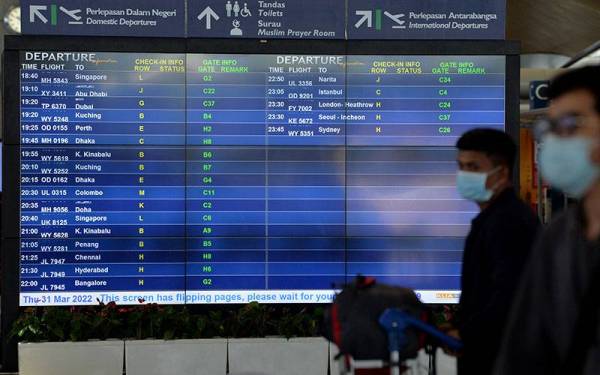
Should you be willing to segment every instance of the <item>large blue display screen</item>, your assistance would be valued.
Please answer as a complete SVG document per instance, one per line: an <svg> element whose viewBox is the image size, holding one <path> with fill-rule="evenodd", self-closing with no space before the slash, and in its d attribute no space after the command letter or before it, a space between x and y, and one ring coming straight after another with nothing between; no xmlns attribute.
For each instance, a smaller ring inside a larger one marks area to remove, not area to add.
<svg viewBox="0 0 600 375"><path fill-rule="evenodd" d="M459 198L455 186L455 139L469 129L482 126L505 129L505 56L351 56L162 54L45 52L21 52L21 119L20 128L21 210L20 305L72 305L114 301L121 304L138 303L138 299L160 303L242 303L252 301L276 303L329 303L335 290L358 274L373 275L383 282L415 288L425 302L450 302L458 298L463 242L477 207Z"/></svg>

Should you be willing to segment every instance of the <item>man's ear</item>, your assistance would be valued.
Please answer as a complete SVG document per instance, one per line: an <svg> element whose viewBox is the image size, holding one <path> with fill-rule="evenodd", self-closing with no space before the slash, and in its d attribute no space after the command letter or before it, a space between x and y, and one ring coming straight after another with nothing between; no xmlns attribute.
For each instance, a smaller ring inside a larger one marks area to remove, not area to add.
<svg viewBox="0 0 600 375"><path fill-rule="evenodd" d="M599 141L592 147L591 154L591 160L596 166L600 166L600 141Z"/></svg>
<svg viewBox="0 0 600 375"><path fill-rule="evenodd" d="M505 180L510 183L512 181L510 173L510 169L508 166L504 165L502 165L502 168L500 172L503 179L507 179Z"/></svg>

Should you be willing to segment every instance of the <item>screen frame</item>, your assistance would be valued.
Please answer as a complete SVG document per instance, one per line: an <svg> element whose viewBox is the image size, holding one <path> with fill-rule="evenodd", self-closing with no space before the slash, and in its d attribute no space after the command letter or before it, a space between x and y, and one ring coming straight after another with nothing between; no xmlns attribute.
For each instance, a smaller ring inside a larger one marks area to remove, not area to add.
<svg viewBox="0 0 600 375"><path fill-rule="evenodd" d="M4 371L16 369L17 350L16 343L8 338L8 333L19 312L19 210L20 194L19 187L20 172L18 168L7 168L19 164L20 117L19 102L19 73L20 51L30 50L47 51L111 52L188 53L284 54L377 55L492 55L505 56L505 130L519 146L519 96L520 74L520 43L516 41L492 40L447 40L443 41L425 40L390 41L378 40L271 40L249 39L189 39L167 38L96 37L31 36L5 36L3 62L4 66L3 75L3 167L1 257L2 266L1 315L0 335L2 339L2 367ZM517 154L514 176L515 187L519 182L519 155Z"/></svg>

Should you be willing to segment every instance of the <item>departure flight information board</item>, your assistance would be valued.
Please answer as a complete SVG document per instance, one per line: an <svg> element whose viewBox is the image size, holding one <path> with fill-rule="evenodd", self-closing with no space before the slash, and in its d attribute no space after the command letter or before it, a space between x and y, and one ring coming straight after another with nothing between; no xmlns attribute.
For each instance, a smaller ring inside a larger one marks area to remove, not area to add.
<svg viewBox="0 0 600 375"><path fill-rule="evenodd" d="M20 304L24 306L95 304L99 301L133 304L141 300L159 303L330 303L335 290L358 274L374 276L382 282L415 288L425 302L456 302L459 289L463 242L477 207L459 198L455 188L455 142L464 131L481 126L505 129L505 56L395 56L176 54L45 52L21 52L20 145L21 193L20 258Z"/></svg>

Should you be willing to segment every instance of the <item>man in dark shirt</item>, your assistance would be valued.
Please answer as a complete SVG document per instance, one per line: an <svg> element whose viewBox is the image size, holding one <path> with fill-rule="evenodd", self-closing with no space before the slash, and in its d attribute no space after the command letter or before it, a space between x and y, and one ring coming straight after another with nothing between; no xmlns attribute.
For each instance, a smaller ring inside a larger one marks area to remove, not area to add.
<svg viewBox="0 0 600 375"><path fill-rule="evenodd" d="M506 133L489 129L477 129L465 133L457 142L459 171L457 177L457 188L464 198L475 201L482 211L472 222L472 227L465 244L461 285L462 290L457 321L458 335L464 343L464 349L458 359L458 375L483 375L491 373L494 360L499 349L501 336L520 276L527 259L537 231L538 221L531 208L519 199L512 185L513 166L516 158L516 145Z"/></svg>
<svg viewBox="0 0 600 375"><path fill-rule="evenodd" d="M548 89L552 100L547 117L537 127L539 139L543 142L539 156L540 171L548 183L580 201L562 214L546 229L537 243L525 271L514 305L494 372L495 375L528 375L543 374L596 375L600 374L600 200L600 66L595 66L569 72L555 79Z"/></svg>

